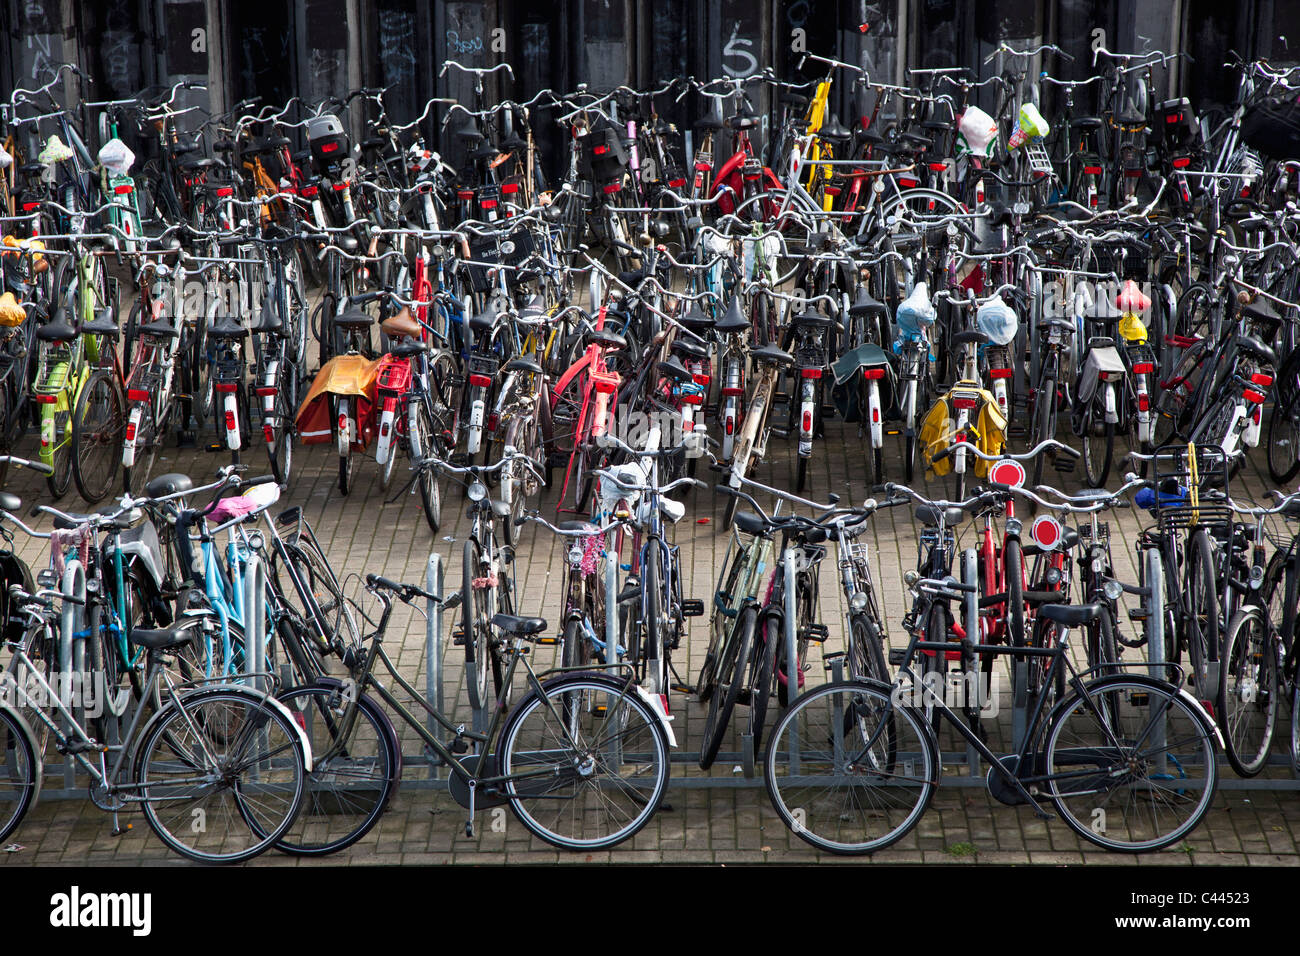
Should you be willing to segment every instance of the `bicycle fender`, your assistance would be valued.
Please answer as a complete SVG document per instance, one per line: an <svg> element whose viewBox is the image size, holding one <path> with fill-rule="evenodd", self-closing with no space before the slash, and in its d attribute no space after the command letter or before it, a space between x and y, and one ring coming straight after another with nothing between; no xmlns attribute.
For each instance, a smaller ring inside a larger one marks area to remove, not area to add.
<svg viewBox="0 0 1300 956"><path fill-rule="evenodd" d="M635 684L634 688L640 698L647 704L658 719L671 748L676 749L678 745L671 724L673 717L667 714L660 696L651 694L639 684Z"/></svg>

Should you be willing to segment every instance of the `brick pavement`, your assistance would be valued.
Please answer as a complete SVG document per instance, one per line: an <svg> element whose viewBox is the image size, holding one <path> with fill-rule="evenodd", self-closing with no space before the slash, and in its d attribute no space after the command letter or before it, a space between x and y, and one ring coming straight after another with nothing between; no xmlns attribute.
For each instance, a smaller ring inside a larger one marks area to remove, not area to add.
<svg viewBox="0 0 1300 956"><path fill-rule="evenodd" d="M253 866L340 865L349 863L652 862L681 863L842 862L813 850L788 832L771 809L760 781L745 781L736 761L719 759L710 776L728 780L721 789L671 789L663 808L636 838L611 852L570 855L537 841L508 813L481 816L475 839L463 834L464 813L445 792L404 786L378 827L359 845L326 860L305 861L268 853ZM336 459L327 445L295 451L295 476L284 503L301 505L341 575L379 570L391 578L421 581L430 550L457 562L466 527L457 490L446 492L443 529L435 540L413 495L386 503L373 460L361 460L354 469L354 491L345 499L336 491ZM929 811L914 832L871 862L1022 863L1132 862L1081 842L1061 821L1039 822L1028 810L1000 806L982 788L941 786ZM1300 793L1224 789L1201 827L1179 848L1136 858L1138 864L1300 865ZM0 855L3 864L184 864L163 848L137 813L133 832L111 837L109 818L84 799L46 799L35 808L10 840L21 848ZM895 645L903 639L899 622L905 610L901 574L916 561L916 529L908 510L899 508L878 515L870 535L884 608ZM717 528L723 500L699 490L675 532L691 596L709 598L727 541ZM856 426L830 422L825 442L816 445L809 496L821 501L832 492L856 501L868 494ZM516 562L520 611L557 619L560 546L547 532L524 528ZM401 608L389 629L388 645L404 675L424 686L424 628L423 618ZM843 602L830 556L821 575L822 619L831 627L824 653L841 648ZM153 471L186 471L198 479L210 474L224 459L206 452L166 449ZM705 715L701 706L678 693L672 701L676 732L686 751L698 747ZM461 649L444 640L445 694L458 719L470 719L462 678ZM707 618L696 619L678 670L684 680L694 679L706 650ZM1122 576L1137 581L1131 543L1137 518L1121 513L1114 555ZM773 461L758 472L760 480L793 483L792 443L773 438ZM11 475L10 488L29 504L46 500L43 482L22 471ZM1269 484L1261 460L1248 469L1244 484L1257 499ZM44 566L43 548L19 534L17 548L34 567ZM704 777L692 763L676 762L673 779ZM826 678L815 648L807 676L810 686ZM408 766L408 782L428 777L427 765ZM405 754L420 752L410 730L403 734ZM967 525L960 543L974 545L974 529ZM539 664L548 661L549 649L539 648ZM738 751L736 739L724 743L724 751ZM79 507L74 491L62 504ZM994 735L1008 736L1005 718ZM932 485L929 492L940 497L947 489ZM948 766L948 780L965 771ZM260 451L247 454L257 469ZM1290 720L1284 704L1279 720Z"/></svg>

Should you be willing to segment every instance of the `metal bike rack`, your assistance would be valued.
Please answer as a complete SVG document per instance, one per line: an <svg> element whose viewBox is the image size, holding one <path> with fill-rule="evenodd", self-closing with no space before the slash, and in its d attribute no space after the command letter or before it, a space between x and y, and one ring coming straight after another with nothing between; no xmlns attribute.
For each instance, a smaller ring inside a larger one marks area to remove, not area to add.
<svg viewBox="0 0 1300 956"><path fill-rule="evenodd" d="M444 596L445 576L443 561L436 551L431 551L426 565L425 589L439 599L426 601L426 633L425 637L426 697L428 703L440 713L444 712L443 668L442 655L442 607L441 600ZM414 763L418 760L429 764L429 781L442 781L445 777L442 767L438 762L429 759L426 753L417 758L404 758L404 762ZM436 734L440 728L432 716L426 715L426 726L431 734ZM481 719L476 713L476 720Z"/></svg>

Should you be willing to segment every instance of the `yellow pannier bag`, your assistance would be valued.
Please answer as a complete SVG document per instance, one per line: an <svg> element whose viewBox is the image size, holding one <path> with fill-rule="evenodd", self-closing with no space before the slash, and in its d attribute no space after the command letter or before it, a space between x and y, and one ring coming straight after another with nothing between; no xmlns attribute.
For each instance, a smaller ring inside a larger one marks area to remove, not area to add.
<svg viewBox="0 0 1300 956"><path fill-rule="evenodd" d="M22 325L26 317L25 309L17 302L13 294L6 291L0 298L0 327L16 327Z"/></svg>
<svg viewBox="0 0 1300 956"><path fill-rule="evenodd" d="M951 458L933 461L933 456L953 443L956 417L950 403L950 394L939 399L922 420L918 436L918 442L928 479L946 476L951 468ZM979 405L965 429L981 452L990 455L1001 455L1005 449L1007 420L991 393L981 388L968 387L966 382L954 387L966 392L975 391L979 397ZM973 463L974 474L981 478L986 478L990 463L976 457Z"/></svg>

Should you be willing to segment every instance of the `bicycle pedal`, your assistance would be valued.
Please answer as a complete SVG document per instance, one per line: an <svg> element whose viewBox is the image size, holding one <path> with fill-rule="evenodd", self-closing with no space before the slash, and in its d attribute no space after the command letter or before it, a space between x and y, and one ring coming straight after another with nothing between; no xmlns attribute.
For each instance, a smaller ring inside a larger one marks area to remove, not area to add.
<svg viewBox="0 0 1300 956"><path fill-rule="evenodd" d="M695 687L681 683L673 683L669 686L673 692L688 695L695 695Z"/></svg>
<svg viewBox="0 0 1300 956"><path fill-rule="evenodd" d="M593 711L593 716L600 719L604 719L607 715L607 706L602 704L595 707Z"/></svg>
<svg viewBox="0 0 1300 956"><path fill-rule="evenodd" d="M774 436L782 438L787 438L791 433L789 429L787 429L772 427L771 432Z"/></svg>
<svg viewBox="0 0 1300 956"><path fill-rule="evenodd" d="M681 603L681 609L683 617L696 617L703 616L705 612L705 608L703 600L699 599L683 599Z"/></svg>
<svg viewBox="0 0 1300 956"><path fill-rule="evenodd" d="M827 625L823 624L813 624L804 628L801 634L801 639L817 643L823 643L829 638L829 630Z"/></svg>
<svg viewBox="0 0 1300 956"><path fill-rule="evenodd" d="M538 645L547 646L556 646L560 644L560 639L555 637L544 637L542 638L537 638L534 643Z"/></svg>
<svg viewBox="0 0 1300 956"><path fill-rule="evenodd" d="M219 453L226 449L225 444L213 442L207 445L205 450L210 453Z"/></svg>
<svg viewBox="0 0 1300 956"><path fill-rule="evenodd" d="M457 629L452 631L453 643L456 646L464 646L465 642L465 633L463 629Z"/></svg>
<svg viewBox="0 0 1300 956"><path fill-rule="evenodd" d="M1139 622L1140 621L1146 621L1149 616L1147 611L1145 608L1137 607L1128 609L1128 616L1131 621Z"/></svg>
<svg viewBox="0 0 1300 956"><path fill-rule="evenodd" d="M1072 473L1075 469L1075 460L1068 456L1059 456L1053 461L1053 466L1058 472L1065 473Z"/></svg>
<svg viewBox="0 0 1300 956"><path fill-rule="evenodd" d="M901 666L906 658L906 648L890 648L888 652L888 662L891 666L896 667Z"/></svg>

